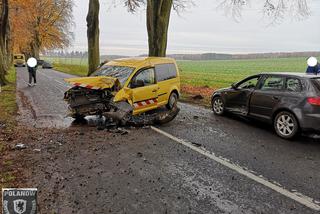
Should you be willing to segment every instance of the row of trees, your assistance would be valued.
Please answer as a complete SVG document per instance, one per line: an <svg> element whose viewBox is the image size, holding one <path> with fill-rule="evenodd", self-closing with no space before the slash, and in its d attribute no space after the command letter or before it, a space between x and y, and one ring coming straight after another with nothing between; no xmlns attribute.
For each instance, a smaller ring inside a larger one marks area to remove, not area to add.
<svg viewBox="0 0 320 214"><path fill-rule="evenodd" d="M6 83L5 76L11 63L12 53L23 53L28 57L32 56L38 58L41 51L59 48L63 48L68 46L72 40L73 34L69 31L73 23L72 14L73 0L1 0L0 21L1 25L0 54L0 84L3 85Z"/></svg>

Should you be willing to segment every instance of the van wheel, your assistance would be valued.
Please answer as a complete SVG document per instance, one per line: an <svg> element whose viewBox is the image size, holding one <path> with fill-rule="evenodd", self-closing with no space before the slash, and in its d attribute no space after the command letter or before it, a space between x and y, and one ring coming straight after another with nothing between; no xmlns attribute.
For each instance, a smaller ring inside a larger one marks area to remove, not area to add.
<svg viewBox="0 0 320 214"><path fill-rule="evenodd" d="M274 128L278 136L285 139L291 139L295 137L298 134L299 130L299 125L297 120L295 116L291 113L286 111L281 111L283 112L278 113L275 118L274 121Z"/></svg>
<svg viewBox="0 0 320 214"><path fill-rule="evenodd" d="M178 99L178 95L174 92L172 92L169 98L168 103L166 106L169 110L171 110L175 107L177 106Z"/></svg>
<svg viewBox="0 0 320 214"><path fill-rule="evenodd" d="M212 103L212 109L214 113L215 114L220 116L224 114L225 110L224 102L223 102L222 98L218 96L218 97L213 98Z"/></svg>

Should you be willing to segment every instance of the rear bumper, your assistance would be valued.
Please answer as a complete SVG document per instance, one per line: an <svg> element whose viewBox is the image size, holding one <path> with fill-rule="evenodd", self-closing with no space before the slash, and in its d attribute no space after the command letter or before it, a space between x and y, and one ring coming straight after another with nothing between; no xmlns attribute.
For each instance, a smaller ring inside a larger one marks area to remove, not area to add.
<svg viewBox="0 0 320 214"><path fill-rule="evenodd" d="M13 64L17 67L20 66L25 66L25 63L21 63L17 62Z"/></svg>
<svg viewBox="0 0 320 214"><path fill-rule="evenodd" d="M320 114L305 114L303 118L300 122L300 126L303 131L310 131L320 133Z"/></svg>

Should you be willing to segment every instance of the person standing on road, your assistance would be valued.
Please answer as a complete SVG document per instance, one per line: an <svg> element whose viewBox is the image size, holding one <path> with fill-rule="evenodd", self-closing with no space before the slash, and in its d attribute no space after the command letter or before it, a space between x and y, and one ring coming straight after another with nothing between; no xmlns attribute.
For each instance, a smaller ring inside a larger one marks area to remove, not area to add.
<svg viewBox="0 0 320 214"><path fill-rule="evenodd" d="M27 64L28 71L29 75L29 81L28 86L31 87L32 85L32 79L34 83L34 87L37 83L36 78L37 64L37 60L34 58L32 57L28 59Z"/></svg>
<svg viewBox="0 0 320 214"><path fill-rule="evenodd" d="M316 58L314 57L310 57L309 59L308 57L307 64L308 66L306 72L308 74L313 74L315 75L320 74L320 67L318 62Z"/></svg>

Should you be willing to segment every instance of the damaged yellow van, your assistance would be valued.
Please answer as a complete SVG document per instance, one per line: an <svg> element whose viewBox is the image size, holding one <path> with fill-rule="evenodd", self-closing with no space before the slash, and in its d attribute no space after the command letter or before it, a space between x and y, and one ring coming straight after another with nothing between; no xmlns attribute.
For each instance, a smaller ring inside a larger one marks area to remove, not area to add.
<svg viewBox="0 0 320 214"><path fill-rule="evenodd" d="M178 68L174 59L157 57L149 57L145 58L135 58L119 59L108 62L102 66L89 77L64 79L74 86L65 93L64 99L68 102L72 117L77 118L82 118L89 115L109 115L113 113L124 116L128 111L132 115L137 115L165 106L169 110L176 107L180 92L180 80ZM125 112L121 115L119 112Z"/></svg>

